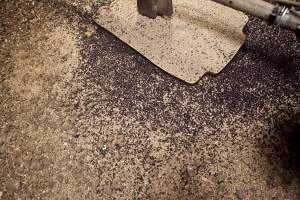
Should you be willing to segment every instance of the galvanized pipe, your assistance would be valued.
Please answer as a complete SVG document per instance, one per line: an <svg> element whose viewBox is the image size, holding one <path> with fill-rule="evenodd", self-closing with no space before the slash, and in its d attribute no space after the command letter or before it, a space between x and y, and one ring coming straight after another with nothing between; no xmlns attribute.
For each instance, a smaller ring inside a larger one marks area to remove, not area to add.
<svg viewBox="0 0 300 200"><path fill-rule="evenodd" d="M294 30L299 31L300 27L300 16L292 12L290 12L290 9L284 6L276 5L274 5L265 1L261 0L211 0L213 1L232 8L236 10L238 10L250 15L258 17L265 20L274 20L270 22L286 28Z"/></svg>
<svg viewBox="0 0 300 200"><path fill-rule="evenodd" d="M211 0L224 5L230 7L236 10L238 10L251 15L264 19L268 19L269 17L272 13L275 7L276 6L272 4L265 1L259 0Z"/></svg>

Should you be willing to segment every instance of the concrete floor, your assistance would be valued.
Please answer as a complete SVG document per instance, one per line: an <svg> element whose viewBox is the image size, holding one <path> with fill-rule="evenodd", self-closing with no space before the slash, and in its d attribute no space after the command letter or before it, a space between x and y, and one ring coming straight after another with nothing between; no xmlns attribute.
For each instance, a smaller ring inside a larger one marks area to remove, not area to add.
<svg viewBox="0 0 300 200"><path fill-rule="evenodd" d="M80 9L62 1L17 1L0 1L0 4L0 169L0 199L300 199L300 137L299 133L300 83L300 44L290 32L271 27L256 19L251 19L245 30L247 41L229 65L218 75L205 75L197 85L188 85L165 73L96 24Z"/></svg>

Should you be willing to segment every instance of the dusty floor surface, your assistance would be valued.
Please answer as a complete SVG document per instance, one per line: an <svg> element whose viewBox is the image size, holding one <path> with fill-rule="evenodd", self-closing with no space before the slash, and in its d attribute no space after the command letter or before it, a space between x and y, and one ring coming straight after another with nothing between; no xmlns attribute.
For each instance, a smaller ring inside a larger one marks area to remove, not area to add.
<svg viewBox="0 0 300 200"><path fill-rule="evenodd" d="M0 199L300 199L300 143L299 126L296 122L300 106L300 47L292 33L269 27L259 20L252 19L245 29L247 41L232 62L217 76L206 75L196 86L188 85L168 75L97 25L77 8L62 1L0 1L0 154Z"/></svg>

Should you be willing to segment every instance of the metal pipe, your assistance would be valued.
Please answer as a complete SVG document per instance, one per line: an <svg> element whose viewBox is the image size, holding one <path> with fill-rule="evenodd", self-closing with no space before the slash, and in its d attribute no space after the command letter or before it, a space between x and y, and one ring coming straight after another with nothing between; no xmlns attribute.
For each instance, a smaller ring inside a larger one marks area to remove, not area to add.
<svg viewBox="0 0 300 200"><path fill-rule="evenodd" d="M224 5L230 7L236 10L238 10L251 15L264 19L268 19L269 17L272 13L275 7L276 6L272 4L261 0L211 0Z"/></svg>
<svg viewBox="0 0 300 200"><path fill-rule="evenodd" d="M296 13L291 11L291 9L287 6L291 6L285 4L279 5L275 5L262 0L211 0L213 1L232 8L236 10L238 10L250 15L258 17L265 20L271 20L271 23L299 32L300 28L300 18L299 14Z"/></svg>

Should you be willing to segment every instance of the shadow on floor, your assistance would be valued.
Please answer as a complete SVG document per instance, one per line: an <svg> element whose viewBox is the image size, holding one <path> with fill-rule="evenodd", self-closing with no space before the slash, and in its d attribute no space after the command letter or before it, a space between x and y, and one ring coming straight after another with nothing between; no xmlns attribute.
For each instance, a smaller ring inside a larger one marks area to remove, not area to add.
<svg viewBox="0 0 300 200"><path fill-rule="evenodd" d="M268 148L263 150L270 163L271 169L268 173L269 173L267 183L271 188L275 180L280 182L284 188L287 188L290 184L295 183L300 187L300 113L293 115L289 118L284 119L280 117L275 123L272 130L270 132L271 136L266 140ZM300 189L298 189L299 193L300 195Z"/></svg>

